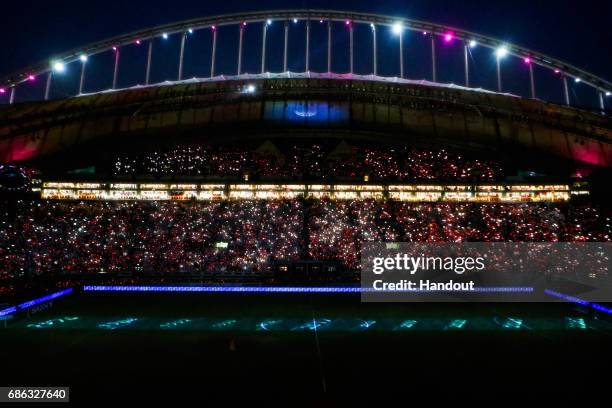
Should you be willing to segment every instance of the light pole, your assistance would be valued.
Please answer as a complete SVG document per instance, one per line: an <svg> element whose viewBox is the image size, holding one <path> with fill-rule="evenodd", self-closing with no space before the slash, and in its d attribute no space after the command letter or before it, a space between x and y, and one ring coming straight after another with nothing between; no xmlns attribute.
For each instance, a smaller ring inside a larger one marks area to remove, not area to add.
<svg viewBox="0 0 612 408"><path fill-rule="evenodd" d="M214 77L215 71L215 63L216 51L217 37L217 33L216 26L212 24L211 28L212 32L212 46L211 59L210 78Z"/></svg>
<svg viewBox="0 0 612 408"><path fill-rule="evenodd" d="M78 94L80 95L83 93L85 74L85 69L88 58L87 56L83 54L79 58L81 62L81 71Z"/></svg>

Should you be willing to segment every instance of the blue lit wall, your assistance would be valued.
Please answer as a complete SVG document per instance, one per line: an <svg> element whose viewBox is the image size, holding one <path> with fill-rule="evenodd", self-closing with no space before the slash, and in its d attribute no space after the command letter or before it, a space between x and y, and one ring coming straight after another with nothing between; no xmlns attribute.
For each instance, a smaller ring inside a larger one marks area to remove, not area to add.
<svg viewBox="0 0 612 408"><path fill-rule="evenodd" d="M307 101L270 101L265 103L264 119L273 122L289 122L297 125L312 126L328 126L339 125L348 123L349 119L349 104L345 102Z"/></svg>

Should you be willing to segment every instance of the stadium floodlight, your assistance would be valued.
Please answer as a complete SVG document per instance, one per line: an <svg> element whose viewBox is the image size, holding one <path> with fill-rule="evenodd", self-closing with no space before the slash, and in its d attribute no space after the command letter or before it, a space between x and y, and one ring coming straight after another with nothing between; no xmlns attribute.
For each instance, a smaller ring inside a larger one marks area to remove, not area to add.
<svg viewBox="0 0 612 408"><path fill-rule="evenodd" d="M506 47L502 46L498 47L495 52L497 58L501 58L499 59L506 57L508 54L508 50Z"/></svg>
<svg viewBox="0 0 612 408"><path fill-rule="evenodd" d="M256 89L255 85L251 84L249 84L245 86L244 91L246 93L254 93Z"/></svg>
<svg viewBox="0 0 612 408"><path fill-rule="evenodd" d="M53 71L55 71L57 73L61 73L65 71L65 64L61 61L54 61L52 65Z"/></svg>
<svg viewBox="0 0 612 408"><path fill-rule="evenodd" d="M140 45L141 43L142 42L138 39L135 41L136 45Z"/></svg>
<svg viewBox="0 0 612 408"><path fill-rule="evenodd" d="M581 82L581 78L577 77L576 77L574 81L576 82L574 83L580 83Z"/></svg>
<svg viewBox="0 0 612 408"><path fill-rule="evenodd" d="M605 92L605 96L608 97L612 95L612 93L610 91L606 91L608 92Z"/></svg>
<svg viewBox="0 0 612 408"><path fill-rule="evenodd" d="M454 34L452 32L448 32L446 33L445 33L443 38L445 43L450 43L452 42L454 38Z"/></svg>
<svg viewBox="0 0 612 408"><path fill-rule="evenodd" d="M529 63L530 65L532 61L530 57L525 57L523 60L525 64L529 65Z"/></svg>
<svg viewBox="0 0 612 408"><path fill-rule="evenodd" d="M272 24L272 20L271 19L267 19L266 24L267 25L271 25Z"/></svg>
<svg viewBox="0 0 612 408"><path fill-rule="evenodd" d="M0 88L0 94L4 94L5 93L5 89L4 88Z"/></svg>
<svg viewBox="0 0 612 408"><path fill-rule="evenodd" d="M168 39L168 34L167 33L163 33L162 36L163 39Z"/></svg>
<svg viewBox="0 0 612 408"><path fill-rule="evenodd" d="M189 28L188 31L189 34L193 34L193 29L191 28Z"/></svg>
<svg viewBox="0 0 612 408"><path fill-rule="evenodd" d="M469 47L472 48L476 47L477 46L477 42L475 40L471 40L469 43Z"/></svg>
<svg viewBox="0 0 612 408"><path fill-rule="evenodd" d="M397 22L398 23L394 23L392 27L392 30L395 35L399 35L401 34L403 30L403 26L401 23Z"/></svg>
<svg viewBox="0 0 612 408"><path fill-rule="evenodd" d="M35 80L35 76L33 75L29 75L28 78L29 81L33 81Z"/></svg>
<svg viewBox="0 0 612 408"><path fill-rule="evenodd" d="M82 63L83 63L87 62L88 58L87 55L83 54L79 56L79 58Z"/></svg>
<svg viewBox="0 0 612 408"><path fill-rule="evenodd" d="M373 31L375 29L375 25L372 23L371 22L370 26Z"/></svg>
<svg viewBox="0 0 612 408"><path fill-rule="evenodd" d="M297 23L298 21L297 17L296 19L295 17L293 20L293 23Z"/></svg>

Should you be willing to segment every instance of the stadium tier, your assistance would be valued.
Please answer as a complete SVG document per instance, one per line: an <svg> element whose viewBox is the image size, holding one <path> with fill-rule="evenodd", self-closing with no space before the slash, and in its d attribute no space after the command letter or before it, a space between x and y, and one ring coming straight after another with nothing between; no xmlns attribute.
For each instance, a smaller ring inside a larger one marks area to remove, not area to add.
<svg viewBox="0 0 612 408"><path fill-rule="evenodd" d="M328 262L320 265L344 272L358 272L362 243L373 241L441 242L482 241L519 241L558 242L610 241L612 236L611 218L597 207L586 205L520 203L516 204L452 203L416 203L370 200L292 200L251 200L187 203L172 202L48 201L17 201L16 207L3 209L0 227L0 267L3 283L25 277L101 274L134 278L151 273L197 275L204 273L257 275L277 272L295 262Z"/></svg>

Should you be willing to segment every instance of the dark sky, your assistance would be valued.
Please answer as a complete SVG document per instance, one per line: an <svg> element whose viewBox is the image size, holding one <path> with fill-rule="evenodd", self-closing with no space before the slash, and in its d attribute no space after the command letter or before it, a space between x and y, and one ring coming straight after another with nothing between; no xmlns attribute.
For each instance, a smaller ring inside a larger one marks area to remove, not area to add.
<svg viewBox="0 0 612 408"><path fill-rule="evenodd" d="M66 50L134 30L195 17L252 10L303 8L318 8L370 12L400 16L446 24L502 39L557 57L612 81L612 0L561 1L557 0L472 1L468 0L356 1L281 1L253 0L247 1L105 0L59 0L45 1L31 0L26 2L8 1L2 4L0 76L7 74ZM427 44L414 32L405 37L405 59L407 76L414 79L429 78L430 72ZM211 33L198 31L189 41L186 57L186 76L208 76ZM155 43L153 80L157 81L175 78L178 35L163 44ZM145 48L134 47L122 53L120 86L143 82ZM461 83L463 76L459 46L440 47L439 66L439 81ZM86 86L88 90L107 89L112 76L112 55L102 55L92 59ZM495 88L494 63L490 51L482 49L473 51L474 80L478 86ZM219 71L230 74L235 69L237 30L228 29L219 32ZM379 59L381 74L392 74L397 65L397 39L388 33L380 32L378 41L381 52ZM508 91L527 95L526 70L516 61L504 62L504 84ZM244 58L245 70L252 72L258 71L261 27L249 25L245 39L248 45ZM370 74L371 66L367 26L356 30L356 71ZM559 79L539 69L536 73L539 94L544 98L561 102L562 93ZM280 71L282 30L280 22L270 29L269 64L270 71ZM292 28L290 43L294 71L303 71L303 28L299 24ZM340 26L334 30L334 47L338 51L334 66L335 71L347 71L347 37ZM54 83L53 97L72 94L78 80L78 67L69 67L65 76ZM323 29L313 29L312 70L323 70L325 53ZM595 105L595 94L584 86L572 84L572 97L577 104ZM18 93L25 99L39 97L42 79L37 79L38 84Z"/></svg>

